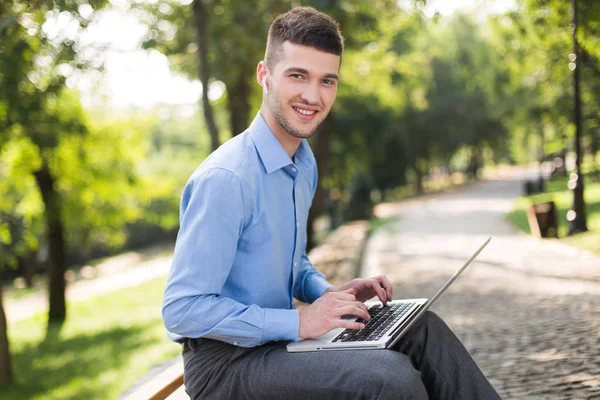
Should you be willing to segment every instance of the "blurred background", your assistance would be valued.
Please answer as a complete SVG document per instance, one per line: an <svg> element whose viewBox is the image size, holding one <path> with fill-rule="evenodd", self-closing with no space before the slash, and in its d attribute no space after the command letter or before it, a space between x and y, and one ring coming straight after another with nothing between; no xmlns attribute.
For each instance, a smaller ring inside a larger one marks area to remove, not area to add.
<svg viewBox="0 0 600 400"><path fill-rule="evenodd" d="M529 168L528 180L507 219L528 234L531 228L527 214L530 204L548 201L543 192L552 192L559 222L553 235L561 242L600 255L600 2L551 0L397 0L273 0L2 0L0 7L0 264L2 304L0 315L0 398L114 398L156 365L175 356L181 350L167 341L158 310L178 225L179 197L187 178L213 149L246 129L260 107L262 92L255 79L256 64L263 58L268 28L274 17L295 5L310 5L338 19L346 42L337 100L330 115L310 142L319 166L319 186L310 215L309 249L321 244L333 230L349 221L376 219L373 211L376 204L451 189L519 166Z"/></svg>

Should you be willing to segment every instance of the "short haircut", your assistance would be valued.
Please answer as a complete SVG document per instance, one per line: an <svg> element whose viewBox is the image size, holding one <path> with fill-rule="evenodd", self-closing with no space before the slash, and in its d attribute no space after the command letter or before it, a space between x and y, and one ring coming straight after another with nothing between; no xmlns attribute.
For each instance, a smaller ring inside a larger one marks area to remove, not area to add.
<svg viewBox="0 0 600 400"><path fill-rule="evenodd" d="M283 43L288 41L294 44L312 47L324 52L337 55L342 56L344 45L339 25L333 18L311 7L296 7L284 14L280 15L274 20L269 29L265 58L268 70L272 71L281 58L283 50Z"/></svg>

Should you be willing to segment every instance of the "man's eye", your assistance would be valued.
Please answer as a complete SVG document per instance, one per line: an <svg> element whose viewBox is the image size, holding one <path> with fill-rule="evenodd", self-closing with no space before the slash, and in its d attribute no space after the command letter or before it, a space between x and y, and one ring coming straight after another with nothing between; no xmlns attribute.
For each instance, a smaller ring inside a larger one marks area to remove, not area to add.
<svg viewBox="0 0 600 400"><path fill-rule="evenodd" d="M291 77L299 79L303 79L303 76L300 74L292 74Z"/></svg>
<svg viewBox="0 0 600 400"><path fill-rule="evenodd" d="M323 83L327 85L331 86L335 85L335 81L329 79L325 79L324 81L323 79Z"/></svg>

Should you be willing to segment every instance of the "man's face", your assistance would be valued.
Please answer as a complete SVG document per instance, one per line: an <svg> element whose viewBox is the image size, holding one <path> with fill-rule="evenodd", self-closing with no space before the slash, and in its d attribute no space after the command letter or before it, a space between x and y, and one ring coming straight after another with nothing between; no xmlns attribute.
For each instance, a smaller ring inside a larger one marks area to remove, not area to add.
<svg viewBox="0 0 600 400"><path fill-rule="evenodd" d="M283 42L283 54L267 78L268 92L268 104L271 112L279 124L292 136L302 139L311 137L317 128L327 116L336 97L339 71L341 56L323 52L311 47L296 45L289 42Z"/></svg>

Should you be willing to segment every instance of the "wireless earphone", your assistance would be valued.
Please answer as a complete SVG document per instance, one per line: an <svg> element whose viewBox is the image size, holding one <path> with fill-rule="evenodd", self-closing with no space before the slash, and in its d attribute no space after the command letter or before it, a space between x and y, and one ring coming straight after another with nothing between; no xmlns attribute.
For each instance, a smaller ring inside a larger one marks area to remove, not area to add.
<svg viewBox="0 0 600 400"><path fill-rule="evenodd" d="M266 74L263 78L262 83L263 89L265 94L268 94L269 92L266 81L267 77Z"/></svg>

